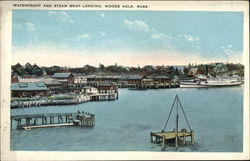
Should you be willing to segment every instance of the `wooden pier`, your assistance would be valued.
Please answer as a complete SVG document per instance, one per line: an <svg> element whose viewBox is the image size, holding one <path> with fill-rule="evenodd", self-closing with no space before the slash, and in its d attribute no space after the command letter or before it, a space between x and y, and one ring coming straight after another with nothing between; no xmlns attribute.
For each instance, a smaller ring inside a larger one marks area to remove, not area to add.
<svg viewBox="0 0 250 161"><path fill-rule="evenodd" d="M95 115L87 112L81 111L83 112L78 111L77 113L46 113L42 114L26 115L19 115L11 116L11 129L13 128L13 124L18 129L26 129L41 128L52 127L71 126L89 127L93 127L95 124Z"/></svg>
<svg viewBox="0 0 250 161"><path fill-rule="evenodd" d="M176 148L177 146L178 148L178 144L181 143L184 145L187 143L187 138L191 138L190 140L193 145L194 143L195 137L194 132L191 128L181 103L178 96L176 95L172 106L169 114L165 125L162 131L160 132L151 132L150 134L150 138L152 143L161 143L163 147L163 151L164 150L167 143L174 143ZM175 127L173 131L165 131L166 128L171 114L176 104L176 123ZM177 109L181 108L183 114L186 120L188 127L190 131L188 131L184 128L179 131L179 110Z"/></svg>
<svg viewBox="0 0 250 161"><path fill-rule="evenodd" d="M175 143L175 147L178 147L178 143L181 141L182 144L185 145L187 141L186 139L189 137L191 138L191 143L194 144L194 133L193 131L187 132L186 131L184 128L182 131L174 131L162 132L158 132L150 133L151 141L153 143L162 143L163 149L165 149L165 145L169 143Z"/></svg>

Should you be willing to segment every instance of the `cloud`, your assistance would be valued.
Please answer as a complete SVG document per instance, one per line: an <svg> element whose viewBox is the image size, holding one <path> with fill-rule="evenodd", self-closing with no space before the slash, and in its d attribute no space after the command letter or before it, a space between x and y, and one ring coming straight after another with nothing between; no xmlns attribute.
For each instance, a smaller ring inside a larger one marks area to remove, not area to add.
<svg viewBox="0 0 250 161"><path fill-rule="evenodd" d="M107 17L106 16L106 15L102 13L102 14L99 15L103 18Z"/></svg>
<svg viewBox="0 0 250 161"><path fill-rule="evenodd" d="M48 14L51 15L56 15L58 13L55 11L48 11Z"/></svg>
<svg viewBox="0 0 250 161"><path fill-rule="evenodd" d="M69 14L63 11L59 13L62 15L62 21L67 22L73 23L75 21L73 20L72 20L70 16L68 15Z"/></svg>
<svg viewBox="0 0 250 161"><path fill-rule="evenodd" d="M35 31L35 25L33 23L27 22L26 24L25 22L26 29L30 31Z"/></svg>
<svg viewBox="0 0 250 161"><path fill-rule="evenodd" d="M81 34L83 35L79 35L78 38L89 39L91 37L87 34Z"/></svg>
<svg viewBox="0 0 250 161"><path fill-rule="evenodd" d="M99 33L102 37L106 37L106 33L105 33L101 31L99 31Z"/></svg>
<svg viewBox="0 0 250 161"><path fill-rule="evenodd" d="M225 55L229 57L233 55L235 51L233 49L230 45L230 47L226 46L228 47L223 46L219 48L223 49L222 50L224 54L227 54Z"/></svg>
<svg viewBox="0 0 250 161"><path fill-rule="evenodd" d="M60 19L60 20L64 22L68 22L73 23L74 21L68 13L64 11L59 12L57 11L48 11L48 15L51 16L55 16Z"/></svg>
<svg viewBox="0 0 250 161"><path fill-rule="evenodd" d="M127 20L125 20L123 21L126 27L130 30L138 31L142 32L146 32L149 31L149 27L145 22L138 20L131 21Z"/></svg>
<svg viewBox="0 0 250 161"><path fill-rule="evenodd" d="M190 42L198 41L201 39L198 37L194 37L190 35L185 34L181 34L177 36L181 38L182 38Z"/></svg>
<svg viewBox="0 0 250 161"><path fill-rule="evenodd" d="M154 39L162 39L166 36L163 34L152 34L151 38Z"/></svg>
<svg viewBox="0 0 250 161"><path fill-rule="evenodd" d="M213 49L213 51L209 54L210 58L212 57L217 59L218 60L223 60L229 62L233 62L231 63L235 62L238 63L243 62L244 58L243 60L243 55L242 51L240 51L235 48L231 45L225 45L223 46L219 46Z"/></svg>

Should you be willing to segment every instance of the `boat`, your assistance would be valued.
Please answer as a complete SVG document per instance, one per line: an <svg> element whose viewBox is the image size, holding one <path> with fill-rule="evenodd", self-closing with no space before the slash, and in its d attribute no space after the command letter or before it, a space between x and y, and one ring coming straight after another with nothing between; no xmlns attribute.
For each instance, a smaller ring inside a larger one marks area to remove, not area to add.
<svg viewBox="0 0 250 161"><path fill-rule="evenodd" d="M190 80L184 80L180 81L180 88L200 88L217 87L221 87L234 86L238 86L242 84L243 83L239 77L238 78L232 77L219 77L215 78L213 77L207 78L203 76L202 78L197 76L197 77L194 78Z"/></svg>
<svg viewBox="0 0 250 161"><path fill-rule="evenodd" d="M204 81L198 81L192 80L194 81L181 81L180 84L180 88L201 88L208 87L210 86L206 86L206 82Z"/></svg>
<svg viewBox="0 0 250 161"><path fill-rule="evenodd" d="M240 81L232 81L228 80L230 81L226 80L214 80L210 81L207 81L207 84L206 82L205 86L210 87L218 87L233 86L238 86L242 84L242 82Z"/></svg>

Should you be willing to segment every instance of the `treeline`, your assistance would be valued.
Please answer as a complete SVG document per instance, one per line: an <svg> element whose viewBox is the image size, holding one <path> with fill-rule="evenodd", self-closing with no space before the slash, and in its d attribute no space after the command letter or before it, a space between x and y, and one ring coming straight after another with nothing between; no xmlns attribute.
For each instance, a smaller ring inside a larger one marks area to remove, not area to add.
<svg viewBox="0 0 250 161"><path fill-rule="evenodd" d="M99 67L95 67L90 65L86 65L82 67L75 67L75 68L55 66L47 67L40 67L35 64L31 65L30 63L26 63L23 67L22 65L18 63L12 66L12 72L17 74L21 76L26 75L34 75L41 76L45 74L49 75L53 75L54 73L63 72L68 72L81 74L88 75L92 74L115 75L130 75L134 74L139 75L157 75L180 76L188 76L189 71L193 68L198 68L200 74L208 74L205 72L214 73L225 72L229 73L233 73L242 76L244 75L244 66L241 64L236 64L230 63L224 64L220 63L216 64L202 64L196 65L190 64L186 66L166 66L162 65L160 66L146 65L142 67L138 66L139 67L129 67L121 66L116 64L114 65L104 66L103 64L99 64Z"/></svg>
<svg viewBox="0 0 250 161"><path fill-rule="evenodd" d="M126 67L117 65L117 64L113 65L105 66L102 64L99 65L99 67L95 67L90 65L86 65L82 67L78 67L74 68L66 67L55 66L47 67L40 67L36 65L37 64L31 65L30 63L26 63L23 67L21 64L17 63L17 64L12 66L12 72L17 74L21 76L26 75L33 75L42 76L43 74L52 75L55 73L62 72L67 72L83 74L87 75L92 74L114 75L129 75L133 74L144 75L170 75L174 76L174 75L178 76L182 74L181 70L175 67L171 66L157 66L147 65L143 67Z"/></svg>

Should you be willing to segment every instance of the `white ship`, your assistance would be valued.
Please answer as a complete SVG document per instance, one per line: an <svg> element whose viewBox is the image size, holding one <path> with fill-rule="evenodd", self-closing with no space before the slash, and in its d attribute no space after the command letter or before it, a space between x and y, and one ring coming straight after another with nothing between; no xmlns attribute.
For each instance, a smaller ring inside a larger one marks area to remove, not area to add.
<svg viewBox="0 0 250 161"><path fill-rule="evenodd" d="M242 84L240 77L225 77L211 78L207 78L204 76L198 76L192 80L180 81L180 87L183 88L200 88L217 87L234 86L238 86Z"/></svg>

